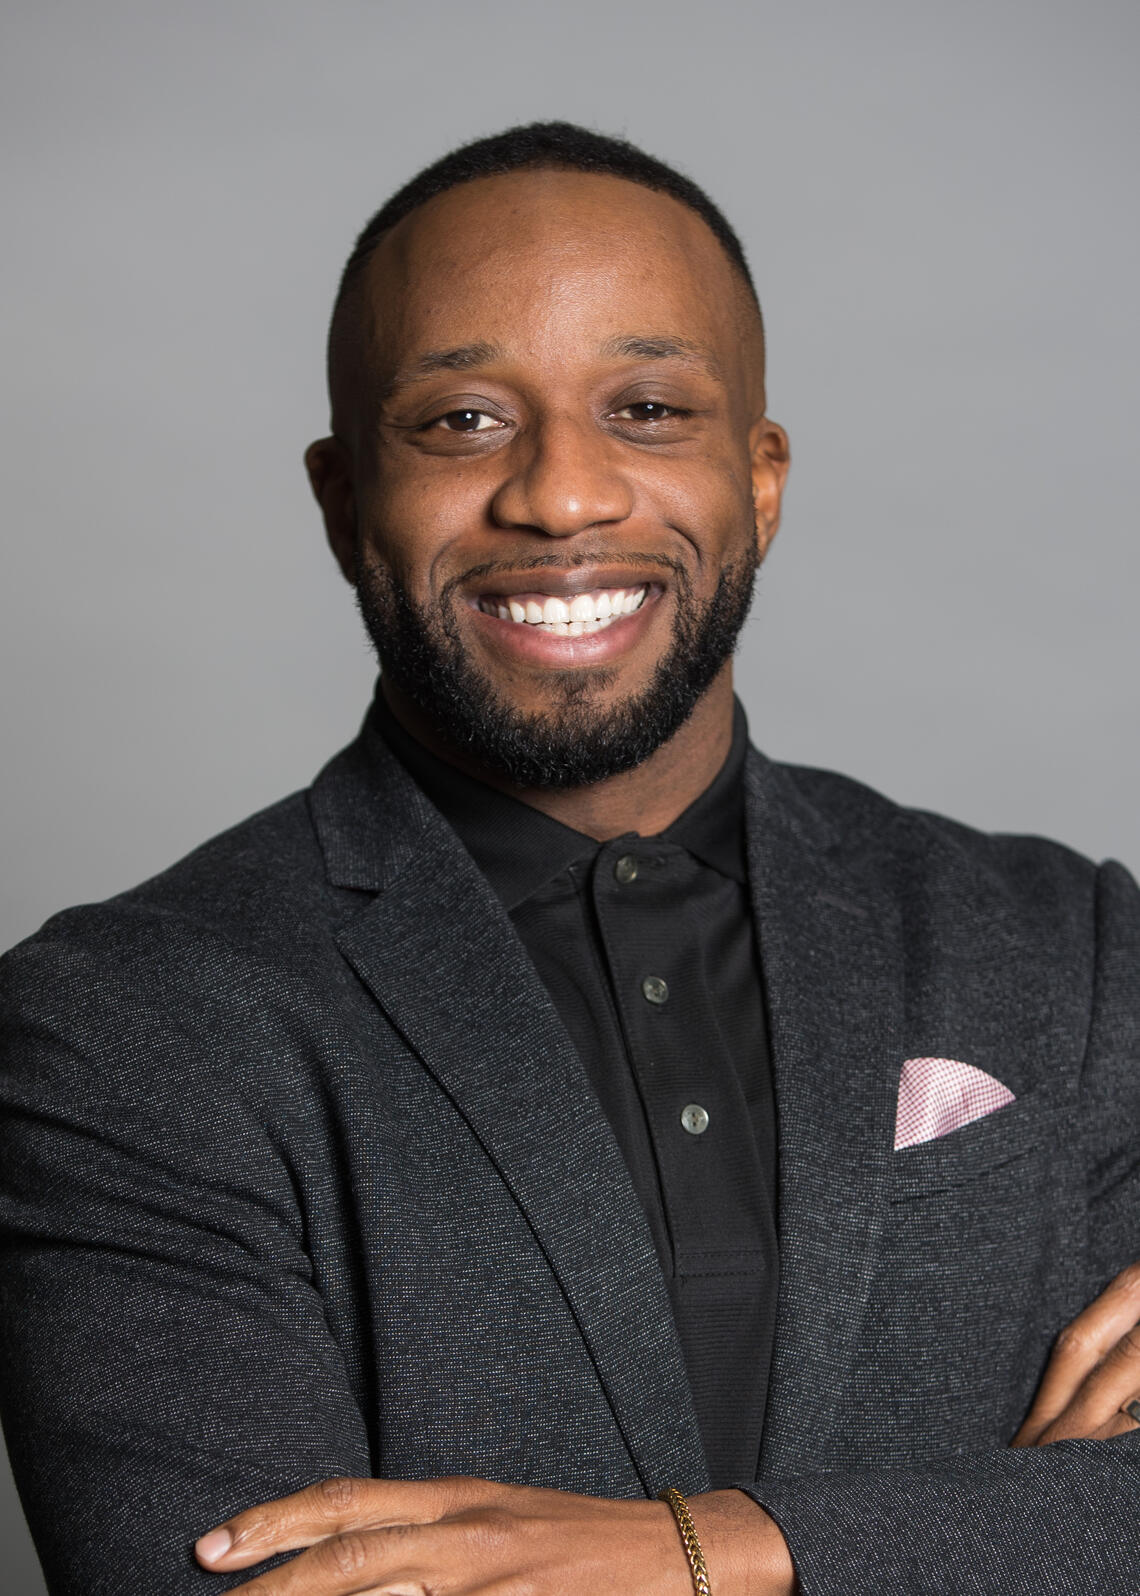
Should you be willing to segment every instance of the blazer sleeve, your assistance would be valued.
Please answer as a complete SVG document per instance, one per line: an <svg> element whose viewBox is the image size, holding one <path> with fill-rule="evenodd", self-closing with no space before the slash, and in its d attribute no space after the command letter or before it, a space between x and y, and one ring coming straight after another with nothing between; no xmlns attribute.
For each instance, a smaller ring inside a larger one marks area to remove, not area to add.
<svg viewBox="0 0 1140 1596"><path fill-rule="evenodd" d="M806 1596L966 1596L966 1592L1010 1596L1135 1596L1140 1589L1140 1437L1140 1431L1109 1440L1060 1442L1041 1448L948 1457L916 1471L837 1471L741 1487L771 1514L785 1534ZM1140 891L1125 869L1109 862L1098 875L1096 980L1077 1127L1086 1147L1089 1277L1103 1284L1140 1254Z"/></svg>
<svg viewBox="0 0 1140 1596"><path fill-rule="evenodd" d="M109 953L91 933L68 935L66 919L0 961L0 1399L13 1468L52 1596L121 1596L130 1590L168 1596L228 1589L242 1578L199 1571L191 1552L195 1537L239 1509L289 1492L325 1476L371 1473L364 1423L312 1276L287 1159L213 1052L203 1023L146 949L154 930L143 927Z"/></svg>

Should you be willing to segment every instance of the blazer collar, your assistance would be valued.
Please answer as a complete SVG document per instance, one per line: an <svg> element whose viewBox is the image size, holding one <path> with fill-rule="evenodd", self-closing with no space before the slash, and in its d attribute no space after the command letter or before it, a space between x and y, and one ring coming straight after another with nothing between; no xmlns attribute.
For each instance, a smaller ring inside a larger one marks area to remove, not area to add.
<svg viewBox="0 0 1140 1596"><path fill-rule="evenodd" d="M708 1475L683 1360L653 1242L618 1146L571 1042L502 906L449 826L367 723L361 739L325 767L310 793L311 811L333 884L377 894L341 924L338 946L389 1018L464 1119L520 1206L558 1279L587 1346L642 1485L649 1495L672 1483L689 1492L708 1488Z"/></svg>
<svg viewBox="0 0 1140 1596"><path fill-rule="evenodd" d="M796 775L752 752L746 773L751 888L765 978L777 1119L779 1182L780 1289L773 1363L761 1460L762 1474L828 1467L829 1440L843 1424L843 1393L862 1327L886 1212L899 1062L902 1056L903 994L898 906L887 896L857 836L842 835L806 796Z"/></svg>
<svg viewBox="0 0 1140 1596"><path fill-rule="evenodd" d="M319 773L308 793L310 811L331 884L371 892L381 891L398 878L420 846L425 833L441 826L439 814L390 751L377 731L370 711L357 739L335 756Z"/></svg>

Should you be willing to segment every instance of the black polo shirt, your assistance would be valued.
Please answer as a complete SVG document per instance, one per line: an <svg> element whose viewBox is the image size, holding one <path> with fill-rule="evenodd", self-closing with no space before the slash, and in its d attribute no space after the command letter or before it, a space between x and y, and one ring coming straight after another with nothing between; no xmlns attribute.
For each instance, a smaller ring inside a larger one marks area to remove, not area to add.
<svg viewBox="0 0 1140 1596"><path fill-rule="evenodd" d="M748 726L737 702L731 751L716 779L664 833L647 838L633 833L603 844L443 763L403 730L378 694L381 731L397 757L452 826L507 911L578 1052L617 1139L647 1218L670 1295L714 1488L754 1479L767 1390L777 1291L775 1123L761 974L747 881L743 781Z"/></svg>

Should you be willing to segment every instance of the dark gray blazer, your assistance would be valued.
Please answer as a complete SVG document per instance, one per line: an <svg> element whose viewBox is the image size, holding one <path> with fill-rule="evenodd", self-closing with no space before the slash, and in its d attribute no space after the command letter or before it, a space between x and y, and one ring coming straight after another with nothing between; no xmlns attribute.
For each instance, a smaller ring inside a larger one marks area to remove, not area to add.
<svg viewBox="0 0 1140 1596"><path fill-rule="evenodd" d="M448 827L371 732L332 762L313 786L204 846L165 874L114 901L61 914L0 964L4 1413L13 1465L55 1596L161 1596L229 1588L191 1562L191 1539L235 1510L328 1475L431 1476L455 1472L618 1496L706 1486L705 1464L657 1258L617 1147L568 1039L498 902ZM774 765L752 753L746 777L753 893L765 968L779 1121L781 1296L760 1482L743 1482L783 1525L807 1596L987 1592L1103 1596L1140 1591L1140 1436L1008 1452L1057 1330L1140 1250L1140 895L1128 876L1036 839L993 838L894 805L841 776ZM924 1055L963 1059L1006 1083L1017 1103L935 1142L892 1152L900 1063Z"/></svg>

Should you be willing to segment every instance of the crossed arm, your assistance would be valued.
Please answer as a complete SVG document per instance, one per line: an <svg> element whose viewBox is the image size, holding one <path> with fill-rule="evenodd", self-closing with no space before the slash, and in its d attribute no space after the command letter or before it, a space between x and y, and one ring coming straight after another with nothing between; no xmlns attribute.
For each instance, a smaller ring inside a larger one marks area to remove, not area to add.
<svg viewBox="0 0 1140 1596"><path fill-rule="evenodd" d="M315 1289L294 1187L242 1059L264 1050L261 1015L276 1012L240 963L250 1028L219 1042L200 988L226 951L181 941L166 919L123 910L105 933L114 957L66 928L4 961L12 1064L0 1068L8 1150L0 1183L0 1231L4 1244L1 1382L13 1461L52 1589L62 1592L252 1589L264 1596L578 1595L588 1590L685 1596L692 1585L677 1529L664 1505L532 1490L475 1479L394 1483L361 1478L286 1495L302 1482L370 1472L370 1445L345 1359L353 1336L330 1336L326 1302ZM868 1596L885 1589L959 1596L977 1559L990 1558L972 1588L1107 1595L1140 1590L1135 1508L1140 1481L1140 1439L1119 1405L1140 1392L1140 1275L1128 1270L1061 1338L1015 1449L946 1456L912 1470L833 1471L690 1499L717 1596L763 1596L796 1590ZM1074 1135L1087 1173L1087 1235L1077 1277L1099 1282L1134 1253L1140 1200L1137 972L1140 967L1140 901L1128 885L1124 936L1108 937ZM231 1548L209 1541L194 1564L187 1543L239 1503ZM139 1001L140 982L163 994L160 1008Z"/></svg>
<svg viewBox="0 0 1140 1596"><path fill-rule="evenodd" d="M202 1566L222 1574L254 1567L277 1554L300 1551L300 1555L240 1585L251 1596L493 1596L578 1596L582 1592L621 1592L623 1596L683 1596L692 1589L687 1563L670 1509L658 1502L611 1500L465 1478L413 1482L331 1478L280 1500L252 1507L200 1538L195 1551ZM1120 1408L1140 1393L1140 1267L1137 1263L1123 1272L1059 1337L1028 1416L1011 1444L1022 1449L1076 1438L1108 1440L1138 1427ZM798 1587L791 1554L775 1521L742 1491L726 1490L695 1496L690 1502L716 1596L793 1596Z"/></svg>

